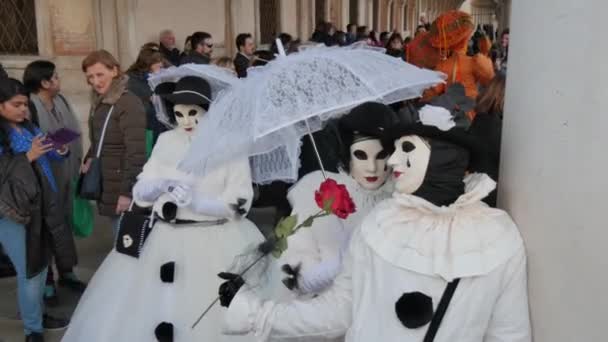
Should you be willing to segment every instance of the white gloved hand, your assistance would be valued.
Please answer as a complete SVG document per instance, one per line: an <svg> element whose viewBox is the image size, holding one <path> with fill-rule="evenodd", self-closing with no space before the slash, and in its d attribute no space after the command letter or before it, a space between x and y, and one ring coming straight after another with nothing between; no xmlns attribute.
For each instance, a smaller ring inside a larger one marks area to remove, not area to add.
<svg viewBox="0 0 608 342"><path fill-rule="evenodd" d="M317 294L331 286L335 278L340 272L342 268L341 258L337 256L323 261L310 267L305 267L300 271L299 278L297 282L297 285L300 291L304 294Z"/></svg>
<svg viewBox="0 0 608 342"><path fill-rule="evenodd" d="M133 196L136 202L154 202L158 197L164 193L168 192L168 188L176 185L177 181L172 180L168 179L139 179L133 188Z"/></svg>
<svg viewBox="0 0 608 342"><path fill-rule="evenodd" d="M192 202L193 194L192 196L192 191L191 187L186 184L182 183L176 183L178 184L168 186L167 193L175 200L175 204L179 207L184 207L189 206Z"/></svg>

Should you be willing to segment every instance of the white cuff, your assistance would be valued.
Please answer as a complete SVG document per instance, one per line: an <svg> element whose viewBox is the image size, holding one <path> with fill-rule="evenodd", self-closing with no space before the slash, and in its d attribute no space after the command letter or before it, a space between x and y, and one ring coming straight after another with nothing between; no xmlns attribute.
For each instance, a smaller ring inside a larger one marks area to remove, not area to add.
<svg viewBox="0 0 608 342"><path fill-rule="evenodd" d="M268 341L272 328L271 318L275 304L271 301L264 302L250 289L243 288L233 299L229 307L226 311L222 328L222 333L228 335L246 335L252 333L254 337L255 341L262 342Z"/></svg>

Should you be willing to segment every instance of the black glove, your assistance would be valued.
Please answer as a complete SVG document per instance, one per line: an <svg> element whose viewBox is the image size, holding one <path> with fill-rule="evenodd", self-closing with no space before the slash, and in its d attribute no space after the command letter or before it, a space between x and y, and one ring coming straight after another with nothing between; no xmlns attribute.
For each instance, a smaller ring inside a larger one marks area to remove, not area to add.
<svg viewBox="0 0 608 342"><path fill-rule="evenodd" d="M221 272L217 276L226 281L220 285L219 290L219 294L220 302L221 306L228 307L233 299L235 297L239 290L245 283L244 279L240 275L232 273L225 272Z"/></svg>
<svg viewBox="0 0 608 342"><path fill-rule="evenodd" d="M288 277L283 278L282 282L288 289L293 291L294 290L298 288L298 280L300 273L301 264L296 265L298 266L292 267L292 266L288 264L284 264L281 269L282 271L288 275Z"/></svg>
<svg viewBox="0 0 608 342"><path fill-rule="evenodd" d="M242 198L238 198L237 201L238 202L234 204L230 204L231 209L235 212L237 216L241 217L245 215L247 212L244 208L247 202L247 200Z"/></svg>

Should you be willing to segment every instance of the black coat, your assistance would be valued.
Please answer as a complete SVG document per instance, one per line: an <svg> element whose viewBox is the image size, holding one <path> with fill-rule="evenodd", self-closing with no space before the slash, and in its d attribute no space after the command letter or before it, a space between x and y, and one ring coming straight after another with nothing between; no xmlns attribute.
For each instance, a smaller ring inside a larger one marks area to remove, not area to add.
<svg viewBox="0 0 608 342"><path fill-rule="evenodd" d="M181 57L180 56L180 52L177 48L173 48L172 50L167 49L164 45L160 44L160 51L164 58L168 61L173 65L175 66L179 66Z"/></svg>
<svg viewBox="0 0 608 342"><path fill-rule="evenodd" d="M195 64L210 64L210 57L206 55L201 54L195 51L190 51L190 53L181 57L180 64L181 65L194 63Z"/></svg>
<svg viewBox="0 0 608 342"><path fill-rule="evenodd" d="M251 65L250 59L238 52L234 59L234 64L236 73L239 78L243 78L247 77L247 70Z"/></svg>
<svg viewBox="0 0 608 342"><path fill-rule="evenodd" d="M51 253L51 245L53 241L53 232L65 230L65 224L62 213L45 177L37 164L30 164L24 153L13 155L5 152L0 158L0 216L10 219L25 226L26 232L26 253L27 277L30 278L38 274L48 266L49 257ZM75 253L57 259L57 263L73 265L77 262ZM56 241L60 247L70 241Z"/></svg>
<svg viewBox="0 0 608 342"><path fill-rule="evenodd" d="M502 114L494 114L478 113L472 123L469 131L477 140L483 151L483 157L471 160L470 171L475 172L487 173L492 179L498 182L499 176L500 151L501 147ZM496 206L497 198L497 190L494 190L484 201L492 206Z"/></svg>
<svg viewBox="0 0 608 342"><path fill-rule="evenodd" d="M159 122L156 116L156 111L151 100L153 93L148 83L146 73L140 72L134 72L132 71L127 73L129 77L127 85L127 90L137 96L141 101L144 107L146 114L146 128L153 132L153 140L155 143L161 133L167 130L166 126Z"/></svg>

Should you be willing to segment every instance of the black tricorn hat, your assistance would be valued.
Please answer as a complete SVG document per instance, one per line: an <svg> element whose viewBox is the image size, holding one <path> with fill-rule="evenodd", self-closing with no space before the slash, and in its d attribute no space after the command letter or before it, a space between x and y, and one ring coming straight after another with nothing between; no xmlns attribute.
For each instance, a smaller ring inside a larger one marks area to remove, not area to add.
<svg viewBox="0 0 608 342"><path fill-rule="evenodd" d="M173 104L198 105L207 105L211 103L211 88L209 84L205 79L195 76L185 76L177 82L165 82L158 85L155 89L155 93L165 100Z"/></svg>
<svg viewBox="0 0 608 342"><path fill-rule="evenodd" d="M449 111L452 116L455 126L447 130L442 130L433 125L425 125L420 118L419 108L410 105L405 107L398 113L399 123L391 126L387 130L382 136L382 142L385 149L393 151L394 145L394 141L404 136L411 135L416 135L424 138L442 140L462 147L469 151L471 158L480 158L484 151L478 140L467 131L470 124L463 110L468 110L469 106L468 102L460 97L458 87L456 87L456 92L447 92L431 105L443 108Z"/></svg>

